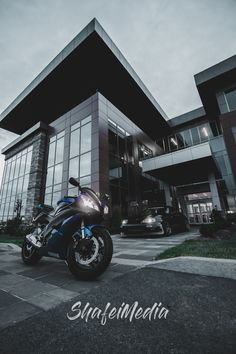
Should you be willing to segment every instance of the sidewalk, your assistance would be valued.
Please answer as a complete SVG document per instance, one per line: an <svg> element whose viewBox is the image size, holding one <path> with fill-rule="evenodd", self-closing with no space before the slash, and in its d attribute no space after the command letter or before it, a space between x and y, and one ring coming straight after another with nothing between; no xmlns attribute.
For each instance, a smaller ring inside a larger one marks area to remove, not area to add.
<svg viewBox="0 0 236 354"><path fill-rule="evenodd" d="M178 272L188 273L192 274L208 276L226 278L236 280L236 260L226 259L211 258L199 257L195 257L186 256L182 257L178 257L153 262L148 265L149 267L163 269Z"/></svg>

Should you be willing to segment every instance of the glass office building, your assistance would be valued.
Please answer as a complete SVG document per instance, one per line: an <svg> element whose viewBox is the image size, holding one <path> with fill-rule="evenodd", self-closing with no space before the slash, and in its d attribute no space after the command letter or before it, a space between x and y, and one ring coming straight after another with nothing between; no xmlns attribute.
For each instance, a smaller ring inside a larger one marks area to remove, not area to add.
<svg viewBox="0 0 236 354"><path fill-rule="evenodd" d="M20 136L1 151L5 156L5 164L0 195L0 221L4 222L15 217L20 204L20 214L29 220L40 202L55 206L58 200L65 195L74 195L78 190L68 184L68 179L72 176L79 179L82 186L88 186L101 193L107 193L111 195L110 220L117 227L121 219L126 217L129 204L133 201L143 202L158 206L171 205L184 211L189 219L190 223L208 223L212 208L216 206L221 210L236 211L236 122L235 90L236 84L236 61L234 56L215 66L195 75L195 82L202 101L202 107L169 120L165 113L95 18L38 76L0 116L0 127L16 133Z"/></svg>

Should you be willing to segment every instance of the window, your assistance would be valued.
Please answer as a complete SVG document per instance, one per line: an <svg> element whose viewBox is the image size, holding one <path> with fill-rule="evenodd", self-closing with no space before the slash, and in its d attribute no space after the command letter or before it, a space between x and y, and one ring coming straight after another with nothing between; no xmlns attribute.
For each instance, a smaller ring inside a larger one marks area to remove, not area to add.
<svg viewBox="0 0 236 354"><path fill-rule="evenodd" d="M213 137L213 135L209 124L207 123L205 123L198 127L200 136L201 143L202 142L206 141Z"/></svg>
<svg viewBox="0 0 236 354"><path fill-rule="evenodd" d="M92 130L91 120L91 116L89 116L79 122L71 126L70 145L69 175L69 177L79 178L81 186L91 186L91 145L92 135L91 128ZM78 189L73 187L68 183L68 194L74 194L78 193Z"/></svg>
<svg viewBox="0 0 236 354"><path fill-rule="evenodd" d="M1 194L0 221L2 220L5 221L12 218L16 216L16 211L15 209L17 201L21 203L21 216L25 215L24 214L26 205L27 193L29 182L29 175L31 166L32 154L32 145L17 154L11 158L6 160L4 170L2 182Z"/></svg>
<svg viewBox="0 0 236 354"><path fill-rule="evenodd" d="M193 145L197 144L201 141L200 140L198 129L197 127L193 127L195 128L191 128L191 132L192 136Z"/></svg>
<svg viewBox="0 0 236 354"><path fill-rule="evenodd" d="M50 139L48 159L48 164L45 195L45 201L44 199L45 204L55 205L55 198L59 196L58 200L61 199L59 195L61 188L63 168L64 148L64 136L65 132L63 131Z"/></svg>
<svg viewBox="0 0 236 354"><path fill-rule="evenodd" d="M150 149L146 146L144 144L138 143L138 150L139 160L143 160L149 158L153 156L152 150Z"/></svg>
<svg viewBox="0 0 236 354"><path fill-rule="evenodd" d="M229 111L233 111L236 110L236 88L229 90L225 92L225 95Z"/></svg>
<svg viewBox="0 0 236 354"><path fill-rule="evenodd" d="M235 144L236 142L236 126L234 127L232 127L232 135L233 133Z"/></svg>

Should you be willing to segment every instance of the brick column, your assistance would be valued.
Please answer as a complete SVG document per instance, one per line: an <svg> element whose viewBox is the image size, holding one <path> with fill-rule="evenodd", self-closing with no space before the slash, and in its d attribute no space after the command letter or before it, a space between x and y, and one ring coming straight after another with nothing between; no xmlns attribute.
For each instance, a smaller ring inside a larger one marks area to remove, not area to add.
<svg viewBox="0 0 236 354"><path fill-rule="evenodd" d="M38 204L43 202L44 193L45 189L46 169L46 165L48 149L48 140L46 131L40 131L34 138L32 157L29 182L27 195L26 212L25 214L27 219L30 219L35 211Z"/></svg>

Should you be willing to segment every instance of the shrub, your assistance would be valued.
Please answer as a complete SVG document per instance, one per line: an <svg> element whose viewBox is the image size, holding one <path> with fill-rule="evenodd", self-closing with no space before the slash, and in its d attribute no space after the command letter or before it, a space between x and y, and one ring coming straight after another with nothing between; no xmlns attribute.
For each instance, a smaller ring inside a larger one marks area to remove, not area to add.
<svg viewBox="0 0 236 354"><path fill-rule="evenodd" d="M7 220L4 232L7 234L12 235L16 235L18 230L21 223L21 220L17 218L15 218Z"/></svg>
<svg viewBox="0 0 236 354"><path fill-rule="evenodd" d="M202 236L210 237L214 237L214 233L218 230L218 227L214 224L205 224L201 225L199 230Z"/></svg>

